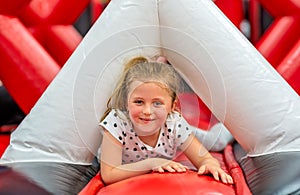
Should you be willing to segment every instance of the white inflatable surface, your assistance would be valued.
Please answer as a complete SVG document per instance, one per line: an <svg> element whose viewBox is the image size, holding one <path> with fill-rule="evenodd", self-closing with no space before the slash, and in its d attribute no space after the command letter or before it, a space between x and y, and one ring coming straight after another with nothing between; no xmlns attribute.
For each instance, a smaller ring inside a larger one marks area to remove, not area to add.
<svg viewBox="0 0 300 195"><path fill-rule="evenodd" d="M86 36L60 72L16 131L12 134L11 143L2 157L1 163L45 161L52 162L62 162L78 164L90 164L101 143L101 136L98 125L99 120L102 114L106 109L106 103L125 61L134 56L141 55L151 57L159 55L165 55L192 88L209 107L219 120L223 122L246 151L251 155L260 155L280 151L287 151L300 150L298 127L300 123L300 104L298 96L291 88L233 25L229 21L210 0L112 0L99 19Z"/></svg>

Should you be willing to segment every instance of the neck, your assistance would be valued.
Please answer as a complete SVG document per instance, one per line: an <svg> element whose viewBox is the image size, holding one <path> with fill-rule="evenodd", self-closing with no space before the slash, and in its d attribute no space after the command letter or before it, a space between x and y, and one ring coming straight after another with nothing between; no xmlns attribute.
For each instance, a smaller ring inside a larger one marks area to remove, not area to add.
<svg viewBox="0 0 300 195"><path fill-rule="evenodd" d="M156 146L160 133L160 129L158 132L157 130L154 134L145 136L139 136L140 140L144 142L146 144L154 148Z"/></svg>

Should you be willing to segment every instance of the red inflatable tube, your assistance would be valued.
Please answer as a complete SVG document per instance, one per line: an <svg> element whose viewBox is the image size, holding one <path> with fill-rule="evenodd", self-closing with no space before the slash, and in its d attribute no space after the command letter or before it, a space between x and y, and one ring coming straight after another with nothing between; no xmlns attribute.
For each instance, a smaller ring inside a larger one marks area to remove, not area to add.
<svg viewBox="0 0 300 195"><path fill-rule="evenodd" d="M212 153L213 156L219 160L223 169L230 172L234 180L235 185L227 185L216 181L210 176L198 176L196 172L190 171L186 173L153 173L147 174L121 181L106 187L101 181L101 177L98 173L78 195L113 194L158 194L156 195L165 194L224 194L228 195L232 194L241 195L252 195L244 179L242 170L236 161L233 154L231 145L229 145L224 149L224 154L220 153ZM188 161L184 155L182 155L176 160L181 162Z"/></svg>
<svg viewBox="0 0 300 195"><path fill-rule="evenodd" d="M0 15L0 60L1 58L0 67L0 78L11 95L20 107L27 114L30 110L60 69L58 65L32 36L17 18L9 17Z"/></svg>
<svg viewBox="0 0 300 195"><path fill-rule="evenodd" d="M256 47L272 65L276 68L283 59L288 53L298 39L300 30L300 11L299 2L292 0L284 0L286 1L278 0L271 1L267 0L259 0L262 5L275 19L272 25L262 37L256 45Z"/></svg>
<svg viewBox="0 0 300 195"><path fill-rule="evenodd" d="M257 42L256 47L271 64L276 68L293 46L293 44L297 41L299 37L300 27L300 23L299 16L284 16L276 19L259 41Z"/></svg>
<svg viewBox="0 0 300 195"><path fill-rule="evenodd" d="M29 29L30 31L36 39L44 48L56 61L62 67L82 40L82 37L78 31L71 25L47 25L45 26L38 26L30 28Z"/></svg>
<svg viewBox="0 0 300 195"><path fill-rule="evenodd" d="M236 27L240 29L240 25L242 21L244 18L243 4L241 0L215 0L215 3L230 20Z"/></svg>
<svg viewBox="0 0 300 195"><path fill-rule="evenodd" d="M249 21L251 30L250 39L252 44L256 44L256 43L259 39L261 32L261 28L260 19L261 15L260 10L260 5L258 1L259 0L249 0Z"/></svg>
<svg viewBox="0 0 300 195"><path fill-rule="evenodd" d="M19 11L21 9L29 4L31 0L0 0L0 14L5 15L16 15Z"/></svg>
<svg viewBox="0 0 300 195"><path fill-rule="evenodd" d="M98 0L91 0L91 22L94 23L98 18L104 10L107 5L108 5L109 1L110 0L108 0L104 3L102 3Z"/></svg>
<svg viewBox="0 0 300 195"><path fill-rule="evenodd" d="M173 194L183 195L184 194L219 194L234 195L235 191L233 185L227 185L220 182L216 181L210 176L205 175L201 176L197 176L197 172L189 171L185 173L153 173L139 176L118 182L105 187L100 189L97 195L108 195L115 194L113 195L136 194L152 195L154 194L158 195Z"/></svg>
<svg viewBox="0 0 300 195"><path fill-rule="evenodd" d="M71 25L53 25L46 28L45 35L49 40L47 41L45 46L44 46L49 53L61 66L65 64L65 63L82 40L82 37L76 29Z"/></svg>
<svg viewBox="0 0 300 195"><path fill-rule="evenodd" d="M252 194L247 184L242 170L235 158L233 152L233 150L232 145L227 145L225 149L224 150L224 159L228 168L229 172L233 179L235 184L236 194L241 195L248 195Z"/></svg>
<svg viewBox="0 0 300 195"><path fill-rule="evenodd" d="M83 11L89 4L90 0L71 1L67 0L55 0L57 1L49 0L32 0L30 4L22 10L22 13L20 14L20 18L23 23L28 26L32 26L46 23L51 24L62 24L66 25L69 24L73 24Z"/></svg>
<svg viewBox="0 0 300 195"><path fill-rule="evenodd" d="M88 184L84 187L78 195L94 195L98 193L100 189L104 187L104 185L102 181L101 180L100 174L97 174L96 176L92 178Z"/></svg>
<svg viewBox="0 0 300 195"><path fill-rule="evenodd" d="M279 0L271 0L273 1L267 0L259 0L260 2L263 6L272 16L277 17L292 15L300 15L300 10L299 1L291 0L283 0L285 1Z"/></svg>
<svg viewBox="0 0 300 195"><path fill-rule="evenodd" d="M300 38L288 54L283 60L277 68L277 70L287 81L300 96L300 76L299 78L300 72Z"/></svg>
<svg viewBox="0 0 300 195"><path fill-rule="evenodd" d="M189 123L190 124L196 127L206 130L218 122L218 121L208 108L203 102L195 93L190 92L186 92L179 95L179 99L177 107L181 110L181 112Z"/></svg>
<svg viewBox="0 0 300 195"><path fill-rule="evenodd" d="M4 135L0 135L0 158L4 152L6 148L9 144L10 140L10 135L6 134L2 134Z"/></svg>
<svg viewBox="0 0 300 195"><path fill-rule="evenodd" d="M241 0L215 0L215 3L222 11L231 21L237 28L240 28L240 25L243 19L244 19L244 15L243 4ZM98 0L93 0L91 1L92 13L92 23L94 23L102 13L109 2L109 0L105 1L102 3Z"/></svg>

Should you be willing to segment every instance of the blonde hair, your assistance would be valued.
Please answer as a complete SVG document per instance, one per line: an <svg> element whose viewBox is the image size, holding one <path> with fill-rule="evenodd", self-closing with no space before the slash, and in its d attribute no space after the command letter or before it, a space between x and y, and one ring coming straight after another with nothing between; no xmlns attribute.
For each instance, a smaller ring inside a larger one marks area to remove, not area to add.
<svg viewBox="0 0 300 195"><path fill-rule="evenodd" d="M177 99L177 94L181 91L182 82L180 77L175 70L171 65L158 62L150 61L144 57L136 57L132 59L126 63L122 74L112 95L107 103L107 109L103 116L100 121L102 121L112 109L117 109L123 111L127 111L127 101L128 97L129 89L131 85L134 81L139 81L144 83L151 82L155 82L161 84L169 93L171 97L173 102Z"/></svg>

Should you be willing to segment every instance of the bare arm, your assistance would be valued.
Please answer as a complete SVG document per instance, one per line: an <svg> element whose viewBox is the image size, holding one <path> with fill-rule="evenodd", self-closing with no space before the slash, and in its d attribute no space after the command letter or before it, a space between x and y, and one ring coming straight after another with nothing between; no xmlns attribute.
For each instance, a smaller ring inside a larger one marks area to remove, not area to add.
<svg viewBox="0 0 300 195"><path fill-rule="evenodd" d="M229 175L221 169L220 164L217 159L214 158L201 143L197 140L193 134L185 141L185 142L182 146L182 148L181 148L189 159L198 169L198 174L206 174L211 173L216 180L220 180L220 177L223 183L228 183L232 184L234 182L233 181L230 175Z"/></svg>
<svg viewBox="0 0 300 195"><path fill-rule="evenodd" d="M158 158L151 158L133 163L127 164L122 164L122 147L121 143L116 140L108 131L105 130L101 147L101 169L100 173L103 180L106 184L110 184L119 181L132 177L145 174L150 172L154 170L155 171L164 172L164 170L171 172L182 172L186 170L184 166L179 163L174 162L169 160Z"/></svg>

